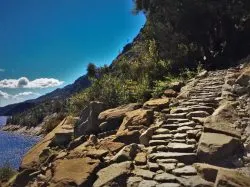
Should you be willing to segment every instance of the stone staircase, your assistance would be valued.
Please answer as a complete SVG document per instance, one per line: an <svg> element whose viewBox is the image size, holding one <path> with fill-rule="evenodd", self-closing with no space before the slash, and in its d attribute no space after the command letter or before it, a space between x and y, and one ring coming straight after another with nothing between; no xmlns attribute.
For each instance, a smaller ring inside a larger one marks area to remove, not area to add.
<svg viewBox="0 0 250 187"><path fill-rule="evenodd" d="M139 187L154 186L161 187L174 187L189 186L190 182L195 182L188 179L194 180L197 174L196 169L191 165L197 161L197 145L203 129L203 122L205 118L211 115L218 106L220 100L221 102L222 87L225 81L226 70L209 72L205 78L200 78L195 84L195 85L189 93L187 98L178 100L178 103L173 103L169 112L163 114L164 118L164 122L155 130L147 148L148 152L148 159L146 164L136 164L134 171L134 176L128 179L128 186L132 186L133 182L142 178L144 180L139 183Z"/></svg>

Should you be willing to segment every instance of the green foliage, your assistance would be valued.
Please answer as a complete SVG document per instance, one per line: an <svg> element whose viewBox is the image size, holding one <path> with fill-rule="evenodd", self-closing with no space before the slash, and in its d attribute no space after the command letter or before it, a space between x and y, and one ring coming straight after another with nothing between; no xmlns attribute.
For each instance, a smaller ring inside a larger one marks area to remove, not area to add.
<svg viewBox="0 0 250 187"><path fill-rule="evenodd" d="M46 116L56 113L65 113L67 112L66 101L54 100L50 101L49 101L42 103L31 109L23 112L24 113L19 113L15 115L14 115L8 120L8 124L20 125L22 126L33 127L41 123Z"/></svg>
<svg viewBox="0 0 250 187"><path fill-rule="evenodd" d="M4 166L0 168L0 181L2 182L6 182L12 177L16 174L16 171L10 167L10 165L6 163L5 165L4 163Z"/></svg>
<svg viewBox="0 0 250 187"><path fill-rule="evenodd" d="M89 63L87 67L87 75L90 77L95 78L97 75L97 66L96 68L95 64L91 63Z"/></svg>
<svg viewBox="0 0 250 187"><path fill-rule="evenodd" d="M45 123L43 127L43 131L45 135L46 134L50 132L56 127L57 127L60 122L66 117L64 113L60 113L58 114L57 114L49 119L47 120L49 121L45 121Z"/></svg>
<svg viewBox="0 0 250 187"><path fill-rule="evenodd" d="M148 82L147 78L141 79L140 83L129 79L123 79L118 77L111 74L105 74L102 78L98 79L92 79L92 86L77 94L73 96L70 100L70 112L74 114L79 114L80 111L91 101L97 100L105 103L108 107L113 107L127 103L132 102L137 102L144 101L148 96L149 91L148 88Z"/></svg>
<svg viewBox="0 0 250 187"><path fill-rule="evenodd" d="M163 80L158 80L154 81L154 85L152 91L152 96L155 98L160 97L166 89L168 89L170 84L173 82L180 81L182 81L182 77L175 77L170 75L168 76L163 78Z"/></svg>

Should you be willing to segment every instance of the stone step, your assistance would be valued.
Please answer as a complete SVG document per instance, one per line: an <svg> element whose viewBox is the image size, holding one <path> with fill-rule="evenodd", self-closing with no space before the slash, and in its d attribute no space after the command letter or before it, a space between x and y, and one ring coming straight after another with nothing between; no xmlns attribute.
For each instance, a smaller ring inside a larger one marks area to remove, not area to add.
<svg viewBox="0 0 250 187"><path fill-rule="evenodd" d="M174 143L186 143L186 140L184 139L173 139L169 142Z"/></svg>
<svg viewBox="0 0 250 187"><path fill-rule="evenodd" d="M194 145L190 145L183 143L169 143L168 146L167 145L169 151L176 152L193 152L195 148L195 147Z"/></svg>
<svg viewBox="0 0 250 187"><path fill-rule="evenodd" d="M156 174L154 178L154 180L155 180L162 183L163 182L174 182L178 182L177 177L175 175L167 173L163 173L159 174ZM165 185L166 186L172 187L172 185L169 185L170 184L168 183L168 185ZM179 183L175 183L177 184Z"/></svg>
<svg viewBox="0 0 250 187"><path fill-rule="evenodd" d="M189 122L189 119L185 118L177 118L179 119L173 118L169 118L166 120L166 124L180 123Z"/></svg>
<svg viewBox="0 0 250 187"><path fill-rule="evenodd" d="M179 127L175 130L179 133L184 133L189 130L193 130L195 128L188 126L182 126L180 127Z"/></svg>
<svg viewBox="0 0 250 187"><path fill-rule="evenodd" d="M179 123L178 125L181 127L185 126L194 127L198 124L193 121L188 121L190 122Z"/></svg>
<svg viewBox="0 0 250 187"><path fill-rule="evenodd" d="M175 130L181 126L178 124L165 124L161 126L163 129L171 130Z"/></svg>
<svg viewBox="0 0 250 187"><path fill-rule="evenodd" d="M171 114L176 114L183 113L187 113L192 111L192 109L187 107L183 108L179 107L181 108L176 108L171 110L170 113Z"/></svg>
<svg viewBox="0 0 250 187"><path fill-rule="evenodd" d="M159 163L159 167L165 172L170 172L175 169L176 169L176 163Z"/></svg>
<svg viewBox="0 0 250 187"><path fill-rule="evenodd" d="M169 183L162 183L155 186L157 187L181 187L181 184L177 183L171 183L173 182ZM145 187L144 185L143 187Z"/></svg>
<svg viewBox="0 0 250 187"><path fill-rule="evenodd" d="M214 99L206 98L208 99L204 98L200 98L202 99L190 99L189 102L194 102L198 103L202 102L207 103L216 103L217 105L217 103Z"/></svg>
<svg viewBox="0 0 250 187"><path fill-rule="evenodd" d="M162 140L150 140L149 143L150 146L156 146L163 145L167 146L169 142L170 141Z"/></svg>
<svg viewBox="0 0 250 187"><path fill-rule="evenodd" d="M203 111L195 111L193 112L189 112L191 113L187 114L187 118L192 119L194 117L198 117L202 118L210 116L211 115L207 112Z"/></svg>
<svg viewBox="0 0 250 187"><path fill-rule="evenodd" d="M174 135L174 139L185 139L187 137L187 133L178 133Z"/></svg>
<svg viewBox="0 0 250 187"><path fill-rule="evenodd" d="M186 164L192 164L196 161L196 157L197 158L195 153L188 153L172 152L156 152L158 153L153 153L149 155L149 159L151 160L164 159L175 159Z"/></svg>
<svg viewBox="0 0 250 187"><path fill-rule="evenodd" d="M188 112L184 112L182 113L178 113L166 114L165 116L168 120L169 118L172 119L182 119L186 117L187 113Z"/></svg>
<svg viewBox="0 0 250 187"><path fill-rule="evenodd" d="M196 169L194 167L190 166L183 166L185 167L179 168L172 170L172 173L178 176L184 175L187 176L192 175L196 175L197 173Z"/></svg>
<svg viewBox="0 0 250 187"><path fill-rule="evenodd" d="M212 114L213 113L215 109L212 107L199 105L195 105L191 107L192 111L204 111L210 114Z"/></svg>
<svg viewBox="0 0 250 187"><path fill-rule="evenodd" d="M173 138L173 134L159 134L157 135L153 135L151 139L154 140L163 140L172 139Z"/></svg>
<svg viewBox="0 0 250 187"><path fill-rule="evenodd" d="M154 133L155 134L169 134L170 132L170 130L165 128L158 128L160 129L156 129Z"/></svg>

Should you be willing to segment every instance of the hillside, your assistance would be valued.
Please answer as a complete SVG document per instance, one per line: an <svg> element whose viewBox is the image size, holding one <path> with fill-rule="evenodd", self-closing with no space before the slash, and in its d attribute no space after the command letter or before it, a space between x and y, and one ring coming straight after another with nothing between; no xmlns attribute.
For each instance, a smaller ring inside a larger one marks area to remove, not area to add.
<svg viewBox="0 0 250 187"><path fill-rule="evenodd" d="M112 187L135 186L142 187L146 186L157 187L196 187L200 186L213 187L227 186L236 187L250 187L250 181L250 138L249 133L250 107L250 63L227 69L212 71L203 71L182 88L178 95L170 96L169 91L164 92L165 97L150 100L142 104L133 103L106 110L104 108L104 103L94 101L84 110L80 119L68 116L26 154L20 167L20 172L5 186L56 186L65 187L72 186L97 187L108 186ZM173 86L172 91L178 92L177 88Z"/></svg>

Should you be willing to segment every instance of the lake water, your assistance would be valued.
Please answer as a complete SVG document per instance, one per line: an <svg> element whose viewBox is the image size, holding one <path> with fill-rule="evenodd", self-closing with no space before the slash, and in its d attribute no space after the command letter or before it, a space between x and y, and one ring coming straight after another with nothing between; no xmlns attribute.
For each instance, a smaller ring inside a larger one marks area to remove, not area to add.
<svg viewBox="0 0 250 187"><path fill-rule="evenodd" d="M34 144L38 142L39 138L35 137L30 137L26 136L18 135L12 133L0 131L0 167L7 163L14 168L18 168L20 164L21 160L24 155ZM0 126L2 126L6 124L6 119L8 118L0 116Z"/></svg>

